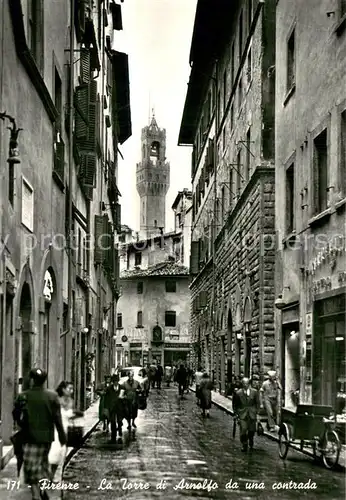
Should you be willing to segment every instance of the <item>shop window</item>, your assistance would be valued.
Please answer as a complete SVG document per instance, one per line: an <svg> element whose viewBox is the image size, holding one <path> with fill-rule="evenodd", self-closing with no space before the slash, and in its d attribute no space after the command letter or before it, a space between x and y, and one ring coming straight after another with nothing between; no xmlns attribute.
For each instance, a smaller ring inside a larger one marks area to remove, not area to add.
<svg viewBox="0 0 346 500"><path fill-rule="evenodd" d="M165 326L168 327L175 327L176 325L176 312L174 311L166 311L165 314Z"/></svg>
<svg viewBox="0 0 346 500"><path fill-rule="evenodd" d="M117 316L117 328L119 329L123 328L122 313L118 313Z"/></svg>
<svg viewBox="0 0 346 500"><path fill-rule="evenodd" d="M165 282L165 288L167 293L175 293L176 291L176 281L170 280L169 280Z"/></svg>
<svg viewBox="0 0 346 500"><path fill-rule="evenodd" d="M143 282L138 282L137 285L137 294L143 294Z"/></svg>
<svg viewBox="0 0 346 500"><path fill-rule="evenodd" d="M141 252L137 252L135 255L135 266L140 266L142 261L142 256Z"/></svg>
<svg viewBox="0 0 346 500"><path fill-rule="evenodd" d="M313 175L314 183L313 187L314 195L314 209L316 214L320 213L327 209L328 173L328 156L327 133L327 128L316 137L314 141L313 164Z"/></svg>
<svg viewBox="0 0 346 500"><path fill-rule="evenodd" d="M294 216L294 165L293 163L286 169L286 234L290 234L295 229Z"/></svg>
<svg viewBox="0 0 346 500"><path fill-rule="evenodd" d="M137 314L137 327L139 328L143 327L143 313L142 311L138 311Z"/></svg>

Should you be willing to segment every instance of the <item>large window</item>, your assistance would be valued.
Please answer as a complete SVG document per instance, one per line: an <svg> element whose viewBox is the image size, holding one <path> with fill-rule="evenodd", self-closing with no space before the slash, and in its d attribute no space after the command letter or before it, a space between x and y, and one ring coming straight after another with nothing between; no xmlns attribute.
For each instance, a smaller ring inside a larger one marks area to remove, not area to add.
<svg viewBox="0 0 346 500"><path fill-rule="evenodd" d="M314 209L315 213L319 213L327 209L328 172L328 154L327 133L327 129L325 129L314 139L313 168L313 174L314 184L313 188L314 192Z"/></svg>
<svg viewBox="0 0 346 500"><path fill-rule="evenodd" d="M35 60L37 65L40 70L42 70L43 64L43 15L42 0L28 0L28 45L32 55Z"/></svg>
<svg viewBox="0 0 346 500"><path fill-rule="evenodd" d="M175 327L176 325L176 312L174 311L166 311L165 314L165 326L168 327Z"/></svg>
<svg viewBox="0 0 346 500"><path fill-rule="evenodd" d="M286 169L286 233L288 234L292 232L295 228L294 217L294 165L293 163Z"/></svg>

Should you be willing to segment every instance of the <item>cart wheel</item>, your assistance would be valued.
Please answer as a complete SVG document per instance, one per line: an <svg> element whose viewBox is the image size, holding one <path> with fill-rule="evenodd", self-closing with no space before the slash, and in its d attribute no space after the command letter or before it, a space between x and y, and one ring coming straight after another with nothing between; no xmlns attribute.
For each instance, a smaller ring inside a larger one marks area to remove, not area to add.
<svg viewBox="0 0 346 500"><path fill-rule="evenodd" d="M281 459L285 459L287 455L289 447L290 439L289 429L287 425L288 424L282 424L279 431L279 455Z"/></svg>
<svg viewBox="0 0 346 500"><path fill-rule="evenodd" d="M338 463L341 447L340 440L337 433L332 430L328 430L325 434L323 440L321 448L322 448L322 460L324 465L327 469L331 469L335 467Z"/></svg>

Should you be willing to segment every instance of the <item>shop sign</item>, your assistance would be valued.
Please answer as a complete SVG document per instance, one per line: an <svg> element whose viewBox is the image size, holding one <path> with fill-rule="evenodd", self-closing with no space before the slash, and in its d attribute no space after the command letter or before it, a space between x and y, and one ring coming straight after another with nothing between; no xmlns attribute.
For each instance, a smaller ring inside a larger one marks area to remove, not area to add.
<svg viewBox="0 0 346 500"><path fill-rule="evenodd" d="M167 343L167 341L164 345L165 348L172 348L177 349L181 348L182 349L190 348L192 346L188 343Z"/></svg>
<svg viewBox="0 0 346 500"><path fill-rule="evenodd" d="M142 343L140 342L130 342L130 348L142 348Z"/></svg>
<svg viewBox="0 0 346 500"><path fill-rule="evenodd" d="M312 314L311 312L306 314L306 336L311 336L312 334Z"/></svg>

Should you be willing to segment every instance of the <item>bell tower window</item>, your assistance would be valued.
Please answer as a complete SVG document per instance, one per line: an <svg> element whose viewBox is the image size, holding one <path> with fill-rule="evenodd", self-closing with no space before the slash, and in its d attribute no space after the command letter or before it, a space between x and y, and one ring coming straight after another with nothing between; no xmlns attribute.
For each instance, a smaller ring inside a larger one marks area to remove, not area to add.
<svg viewBox="0 0 346 500"><path fill-rule="evenodd" d="M153 162L154 166L155 164L156 166L160 156L160 145L158 141L155 141L151 143L150 150L150 161Z"/></svg>

